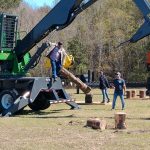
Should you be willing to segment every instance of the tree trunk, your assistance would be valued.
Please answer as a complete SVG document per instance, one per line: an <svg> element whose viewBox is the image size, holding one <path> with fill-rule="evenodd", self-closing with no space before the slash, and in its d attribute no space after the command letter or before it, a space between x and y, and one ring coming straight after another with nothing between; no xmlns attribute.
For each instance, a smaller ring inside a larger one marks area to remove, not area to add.
<svg viewBox="0 0 150 150"><path fill-rule="evenodd" d="M69 79L77 85L85 94L90 92L91 90L91 88L85 84L78 78L76 77L70 72L66 69L62 67L60 71L61 74L65 77Z"/></svg>

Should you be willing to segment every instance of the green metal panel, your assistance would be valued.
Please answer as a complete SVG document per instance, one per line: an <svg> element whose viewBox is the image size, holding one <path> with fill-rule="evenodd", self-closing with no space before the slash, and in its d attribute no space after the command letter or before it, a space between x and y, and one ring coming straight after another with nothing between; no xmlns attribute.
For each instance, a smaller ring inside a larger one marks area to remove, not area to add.
<svg viewBox="0 0 150 150"><path fill-rule="evenodd" d="M24 67L27 65L30 60L31 57L29 53L25 54L25 55L22 60L22 62L18 63L17 57L15 55L14 60L13 69L12 73L15 74L20 75L24 74L24 76L26 72L24 71Z"/></svg>
<svg viewBox="0 0 150 150"><path fill-rule="evenodd" d="M3 33L2 28L2 16L4 15L0 14L0 48L2 48L2 31Z"/></svg>
<svg viewBox="0 0 150 150"><path fill-rule="evenodd" d="M5 13L0 13L0 46L1 50L6 51L4 50L9 51L13 50L16 44L17 32L18 17L13 15L9 15Z"/></svg>
<svg viewBox="0 0 150 150"><path fill-rule="evenodd" d="M14 54L12 53L0 53L0 60L13 60L14 58Z"/></svg>

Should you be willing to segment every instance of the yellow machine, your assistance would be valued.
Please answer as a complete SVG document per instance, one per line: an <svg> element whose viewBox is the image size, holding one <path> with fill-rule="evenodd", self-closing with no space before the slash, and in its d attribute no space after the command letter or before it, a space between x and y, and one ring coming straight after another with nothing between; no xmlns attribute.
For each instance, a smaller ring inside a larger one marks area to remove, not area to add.
<svg viewBox="0 0 150 150"><path fill-rule="evenodd" d="M66 55L65 59L64 60L63 67L67 69L71 67L73 65L74 61L74 57L71 55ZM45 59L44 63L44 67L47 68L51 68L51 66L50 59L46 57L45 57L44 61Z"/></svg>

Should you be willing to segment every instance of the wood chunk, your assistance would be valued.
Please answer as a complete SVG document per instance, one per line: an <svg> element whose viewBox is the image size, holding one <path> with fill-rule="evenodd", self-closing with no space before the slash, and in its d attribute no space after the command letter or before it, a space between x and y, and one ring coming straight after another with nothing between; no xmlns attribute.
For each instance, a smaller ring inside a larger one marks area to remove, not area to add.
<svg viewBox="0 0 150 150"><path fill-rule="evenodd" d="M131 98L131 91L126 91L126 98L129 99Z"/></svg>
<svg viewBox="0 0 150 150"><path fill-rule="evenodd" d="M89 93L85 95L85 103L92 103L92 101L93 95Z"/></svg>
<svg viewBox="0 0 150 150"><path fill-rule="evenodd" d="M143 91L139 91L139 97L141 98L145 98L145 91L141 90Z"/></svg>
<svg viewBox="0 0 150 150"><path fill-rule="evenodd" d="M136 90L132 90L131 93L131 97L134 98L135 98L136 94Z"/></svg>
<svg viewBox="0 0 150 150"><path fill-rule="evenodd" d="M125 121L126 117L126 113L124 112L119 112L115 113L115 128L118 129L126 129L126 125Z"/></svg>
<svg viewBox="0 0 150 150"><path fill-rule="evenodd" d="M91 118L87 120L87 122L86 126L91 127L94 129L106 130L105 129L107 128L107 124L105 120L101 120L98 118Z"/></svg>

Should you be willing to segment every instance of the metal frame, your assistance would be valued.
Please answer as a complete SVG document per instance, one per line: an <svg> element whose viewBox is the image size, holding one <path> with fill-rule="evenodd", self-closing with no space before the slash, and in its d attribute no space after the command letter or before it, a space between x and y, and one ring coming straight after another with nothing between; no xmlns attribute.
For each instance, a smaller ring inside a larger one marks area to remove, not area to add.
<svg viewBox="0 0 150 150"><path fill-rule="evenodd" d="M60 103L64 102L68 105L71 106L71 109L79 109L79 107L70 97L65 91L62 85L61 80L59 77L58 80L54 82L53 82L51 78L45 77L33 77L31 78L25 77L21 78L12 78L7 80L7 83L5 79L0 79L1 84L0 88L2 89L2 81L5 86L9 85L8 86L8 88L18 90L19 94L19 96L21 92L23 94L17 98L14 102L14 104L9 108L2 112L1 116L10 116L25 107L30 103L33 103L38 95L41 94L48 95L48 102L49 100L50 104L57 103L61 102ZM22 81L25 85L19 89L18 85L16 84L21 84ZM12 83L16 83L13 88ZM27 89L26 91L24 90ZM4 88L5 90L5 87Z"/></svg>

